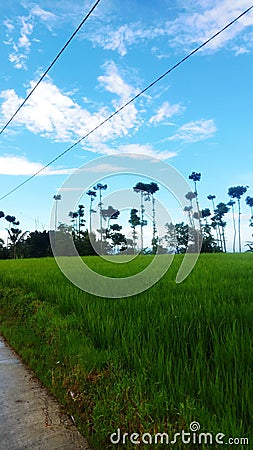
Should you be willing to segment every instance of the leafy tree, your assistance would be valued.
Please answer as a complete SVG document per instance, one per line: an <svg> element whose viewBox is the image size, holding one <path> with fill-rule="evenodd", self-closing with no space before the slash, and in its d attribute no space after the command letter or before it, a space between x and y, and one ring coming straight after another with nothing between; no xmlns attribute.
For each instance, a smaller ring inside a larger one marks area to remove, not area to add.
<svg viewBox="0 0 253 450"><path fill-rule="evenodd" d="M94 233L89 233L88 230L83 231L80 232L80 236L77 236L74 240L75 245L78 252L80 256L96 255L97 254L95 248L96 237Z"/></svg>
<svg viewBox="0 0 253 450"><path fill-rule="evenodd" d="M226 248L225 231L226 221L225 223L222 219L224 216L229 210L228 206L225 203L221 202L216 206L216 207L214 211L215 213L214 217L213 218L218 224L221 230L221 237L222 237L221 241L222 245L222 249L226 252Z"/></svg>
<svg viewBox="0 0 253 450"><path fill-rule="evenodd" d="M19 247L23 244L25 235L29 232L27 231L22 233L22 230L17 228L12 227L6 231L8 231L8 233L10 242L9 247L12 253L13 260L14 259L16 259L18 255L17 254L17 249L19 244Z"/></svg>
<svg viewBox="0 0 253 450"><path fill-rule="evenodd" d="M25 242L25 257L34 258L38 258L43 257L52 256L52 252L50 242L49 236L49 232L45 230L42 232L36 230L34 231L29 233L29 234Z"/></svg>
<svg viewBox="0 0 253 450"><path fill-rule="evenodd" d="M164 239L169 249L169 253L185 253L189 244L189 250L193 243L194 233L193 228L189 227L189 225L182 222L174 225L170 223L165 224L166 232Z"/></svg>
<svg viewBox="0 0 253 450"><path fill-rule="evenodd" d="M8 259L8 251L6 247L5 248L3 239L0 238L0 259Z"/></svg>
<svg viewBox="0 0 253 450"><path fill-rule="evenodd" d="M240 202L241 198L246 192L248 188L248 186L233 186L235 187L230 187L228 190L228 194L232 199L236 199L238 204L238 234L239 248L239 252L241 252L241 204Z"/></svg>
<svg viewBox="0 0 253 450"><path fill-rule="evenodd" d="M160 243L165 242L166 247L168 251L168 253L175 253L177 248L177 243L178 245L177 239L175 226L171 221L170 223L166 223L164 226L166 230L166 233L161 240Z"/></svg>
<svg viewBox="0 0 253 450"><path fill-rule="evenodd" d="M127 241L125 235L124 236L121 232L122 228L123 227L117 224L113 224L112 226L111 224L109 230L107 230L107 239L108 237L111 241L111 247L117 251L123 251L127 249Z"/></svg>
<svg viewBox="0 0 253 450"><path fill-rule="evenodd" d="M133 208L132 208L130 212L130 218L129 223L131 224L131 228L133 229L132 233L133 243L133 247L134 255L136 252L136 237L137 239L136 227L140 225L141 221L140 222L140 217L137 215L138 211L137 209Z"/></svg>
<svg viewBox="0 0 253 450"><path fill-rule="evenodd" d="M203 238L202 242L201 253L211 253L218 252L221 250L220 249L217 245L216 241L213 236L211 231L211 227L209 224L205 223L205 224L203 227Z"/></svg>

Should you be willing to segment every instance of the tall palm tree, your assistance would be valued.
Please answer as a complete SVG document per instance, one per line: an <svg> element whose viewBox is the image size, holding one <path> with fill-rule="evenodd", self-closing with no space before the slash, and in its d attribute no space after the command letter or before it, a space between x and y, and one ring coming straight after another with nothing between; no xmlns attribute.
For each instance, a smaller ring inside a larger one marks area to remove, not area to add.
<svg viewBox="0 0 253 450"><path fill-rule="evenodd" d="M198 218L199 222L200 233L202 232L201 229L201 217L199 203L198 199L197 182L199 182L201 178L201 173L193 172L189 175L189 179L193 181L194 183L196 197L197 213L198 211L199 220Z"/></svg>
<svg viewBox="0 0 253 450"><path fill-rule="evenodd" d="M68 215L70 218L71 216L71 222L73 223L72 228L72 233L75 238L78 233L77 228L78 228L77 226L78 212L74 212L70 211ZM60 227L61 226L58 226L58 230Z"/></svg>
<svg viewBox="0 0 253 450"><path fill-rule="evenodd" d="M90 198L90 203L89 216L89 220L90 224L89 222L90 234L92 231L92 213L96 213L96 211L92 209L92 204L95 199L96 195L97 195L95 191L90 190L86 193Z"/></svg>
<svg viewBox="0 0 253 450"><path fill-rule="evenodd" d="M227 204L227 205L232 207L233 226L234 231L233 242L233 253L235 253L236 236L236 228L235 215L234 204L235 206L235 201L231 199Z"/></svg>
<svg viewBox="0 0 253 450"><path fill-rule="evenodd" d="M80 239L81 233L81 227L85 226L85 224L86 220L82 217L84 217L84 209L85 209L84 205L80 204L79 206L78 204L78 211L77 209L78 219L78 236Z"/></svg>
<svg viewBox="0 0 253 450"><path fill-rule="evenodd" d="M145 210L144 205L144 196L146 192L147 194L147 184L140 182L139 181L133 189L136 193L140 193L141 195L140 215L141 236L141 252L143 252L143 227L148 224L146 220L144 220L144 214Z"/></svg>
<svg viewBox="0 0 253 450"><path fill-rule="evenodd" d="M152 245L152 249L153 253L156 253L157 247L157 241L158 243L157 234L156 219L155 200L154 194L159 190L157 183L151 182L150 184L146 184L146 187L147 199L151 199L150 198L151 195L152 203L152 220L153 228Z"/></svg>
<svg viewBox="0 0 253 450"><path fill-rule="evenodd" d="M208 225L207 218L211 216L211 212L209 208L204 208L206 209L202 209L201 214L201 216L204 220L205 218L206 225Z"/></svg>
<svg viewBox="0 0 253 450"><path fill-rule="evenodd" d="M221 245L219 243L219 239L218 224L217 224L213 221L211 226L215 229L216 232L217 246ZM211 194L207 196L207 199L211 201L212 202L213 210L214 215L216 213L214 212L216 207L214 201L214 200L216 197L217 196Z"/></svg>
<svg viewBox="0 0 253 450"><path fill-rule="evenodd" d="M102 209L101 213L104 220L107 220L106 229L106 234L108 234L110 229L110 221L112 220L116 220L120 214L120 211L116 209L110 205L109 205L107 209Z"/></svg>
<svg viewBox="0 0 253 450"><path fill-rule="evenodd" d="M253 197L247 196L246 199L246 203L250 208L251 211L250 226L253 226Z"/></svg>
<svg viewBox="0 0 253 450"><path fill-rule="evenodd" d="M61 195L59 194L55 195L53 197L55 201L55 231L57 230L58 216L58 201L61 200Z"/></svg>
<svg viewBox="0 0 253 450"><path fill-rule="evenodd" d="M195 228L193 217L193 199L197 198L196 197L196 193L189 191L186 195L185 193L185 198L190 201L190 206L184 208L184 211L188 213L190 224L192 228Z"/></svg>
<svg viewBox="0 0 253 450"><path fill-rule="evenodd" d="M238 234L239 248L239 252L241 252L241 205L240 201L243 194L244 195L245 194L248 188L248 186L233 186L235 187L230 187L228 190L228 195L233 199L237 199L238 207Z"/></svg>
<svg viewBox="0 0 253 450"><path fill-rule="evenodd" d="M184 208L184 212L188 214L189 222L192 228L194 228L194 223L193 219L192 214L193 207L191 205L189 206L185 206Z"/></svg>
<svg viewBox="0 0 253 450"><path fill-rule="evenodd" d="M98 206L100 211L100 229L101 247L101 252L102 250L102 240L103 236L102 223L102 211L103 207L102 198L102 191L107 189L107 184L103 185L102 183L97 183L97 185L93 187L94 190L99 192L99 202Z"/></svg>

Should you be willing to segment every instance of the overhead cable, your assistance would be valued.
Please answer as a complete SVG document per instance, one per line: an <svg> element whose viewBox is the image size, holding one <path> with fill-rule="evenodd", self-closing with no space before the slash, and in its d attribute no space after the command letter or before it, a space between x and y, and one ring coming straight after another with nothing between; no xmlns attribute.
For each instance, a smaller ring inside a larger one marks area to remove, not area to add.
<svg viewBox="0 0 253 450"><path fill-rule="evenodd" d="M160 76L157 78L145 88L138 93L113 113L103 120L95 127L62 152L36 172L21 183L12 189L0 198L0 202L2 200L20 188L47 168L71 150L81 142L92 134L107 122L110 120L147 91L166 76L188 59L209 43L219 35L231 26L251 10L253 9L253 5L245 10L238 16L200 45L188 54Z"/></svg>
<svg viewBox="0 0 253 450"><path fill-rule="evenodd" d="M10 118L0 131L0 136L12 121L31 96L36 89L54 65L64 51L70 43L74 37L82 27L94 10L97 6L101 0L97 0L86 16L83 19L71 36L62 48L58 53L52 62L29 93Z"/></svg>

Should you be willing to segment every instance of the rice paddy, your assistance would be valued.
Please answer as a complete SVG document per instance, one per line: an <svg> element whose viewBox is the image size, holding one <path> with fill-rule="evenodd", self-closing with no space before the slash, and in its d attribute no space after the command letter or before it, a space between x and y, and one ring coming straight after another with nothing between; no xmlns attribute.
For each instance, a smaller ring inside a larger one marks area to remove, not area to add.
<svg viewBox="0 0 253 450"><path fill-rule="evenodd" d="M253 435L253 385L252 380L253 358L252 349L253 299L252 278L253 254L208 254L201 255L193 271L182 284L175 284L175 277L183 256L176 256L170 269L160 281L143 293L128 298L110 299L96 297L82 291L71 284L60 271L53 258L0 261L0 330L74 418L79 428L86 436L94 449L124 448L129 449L137 447L127 439L125 443L113 444L109 436L118 429L123 433L153 434L166 431L173 439L173 434L183 429L188 432L191 422L199 422L202 432L224 433L224 442L230 438L248 438L252 443ZM141 271L153 257L141 256L132 262L119 264L96 257L84 258L88 265L99 273L112 276L112 266L116 266L113 276L126 276ZM158 444L141 442L139 448L195 448L194 444ZM218 444L214 442L211 448L220 448Z"/></svg>

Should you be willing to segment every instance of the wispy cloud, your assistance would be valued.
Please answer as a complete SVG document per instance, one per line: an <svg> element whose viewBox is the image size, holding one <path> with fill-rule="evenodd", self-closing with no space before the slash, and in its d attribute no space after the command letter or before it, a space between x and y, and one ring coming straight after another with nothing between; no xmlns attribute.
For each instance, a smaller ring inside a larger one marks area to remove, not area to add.
<svg viewBox="0 0 253 450"><path fill-rule="evenodd" d="M157 124L158 123L162 122L176 114L183 112L185 108L179 104L173 104L173 105L168 102L164 102L162 106L157 110L155 115L150 118L149 123Z"/></svg>
<svg viewBox="0 0 253 450"><path fill-rule="evenodd" d="M20 31L20 35L16 42L10 37L10 33L12 34L15 27L13 23L9 20L4 22L9 35L8 38L9 38L7 43L12 46L12 50L9 54L9 61L14 64L15 68L20 69L26 69L26 61L28 57L30 50L31 43L29 38L33 31L34 26L31 20L31 17L18 17L21 25Z"/></svg>
<svg viewBox="0 0 253 450"><path fill-rule="evenodd" d="M213 119L206 120L202 119L201 120L193 121L187 123L178 128L177 132L172 136L167 139L172 140L180 141L184 143L192 143L196 142L210 138L214 136L217 130Z"/></svg>
<svg viewBox="0 0 253 450"><path fill-rule="evenodd" d="M177 152L169 150L158 150L150 144L142 144L135 143L129 144L119 145L116 149L106 145L100 145L88 148L88 150L94 153L102 154L107 155L117 155L119 156L127 152L133 158L139 158L137 159L148 157L153 157L164 160L173 158L173 157L177 156Z"/></svg>
<svg viewBox="0 0 253 450"><path fill-rule="evenodd" d="M39 17L43 22L45 22L49 29L50 27L51 29L51 24L55 22L57 18L57 15L49 11L47 11L41 8L39 5L35 4L33 4L31 10L30 15Z"/></svg>
<svg viewBox="0 0 253 450"><path fill-rule="evenodd" d="M9 61L13 64L15 68L20 69L27 69L27 62L31 48L32 42L32 35L37 21L43 22L47 27L47 28L51 29L51 23L56 20L57 16L53 13L42 9L41 7L36 4L32 4L30 12L27 16L18 16L14 21L8 18L3 23L6 29L6 39L4 43L12 48L9 54ZM39 41L36 38L35 41Z"/></svg>
<svg viewBox="0 0 253 450"><path fill-rule="evenodd" d="M92 32L89 34L89 38L94 44L99 46L107 50L113 50L118 52L121 56L125 56L128 52L128 48L140 41L144 41L147 39L152 39L162 34L162 29L152 28L146 28L139 23L133 23L126 25L122 25L116 28L110 25L102 26L100 30L96 30L96 33Z"/></svg>
<svg viewBox="0 0 253 450"><path fill-rule="evenodd" d="M122 56L126 55L132 46L152 41L155 43L157 38L166 40L168 48L183 48L187 51L195 45L202 43L231 21L251 5L249 0L197 0L194 2L190 1L185 5L183 11L179 8L177 16L170 20L159 21L152 25L138 22L134 23L122 24L116 28L114 23L102 27L94 33L90 33L88 38L92 41L94 45L98 45L104 49L116 51ZM225 46L234 51L234 40L235 38L244 40L244 44L242 48L246 50L252 47L252 40L244 39L246 29L253 25L253 12L251 11L210 43L205 49L215 51ZM160 58L169 56L169 51L165 56L158 51L158 48L154 44L153 51Z"/></svg>
<svg viewBox="0 0 253 450"><path fill-rule="evenodd" d="M198 2L198 12L192 13L191 11L186 14L179 15L177 19L173 22L169 21L166 25L166 33L172 37L172 42L174 46L181 45L189 49L192 45L201 44L217 32L251 5L249 0L233 0L233 3L229 0L206 0L205 2L201 1ZM248 27L253 25L253 13L251 11L232 26L217 37L204 48L214 51L226 46L233 51L233 41L235 37L239 38L243 37L243 33Z"/></svg>

